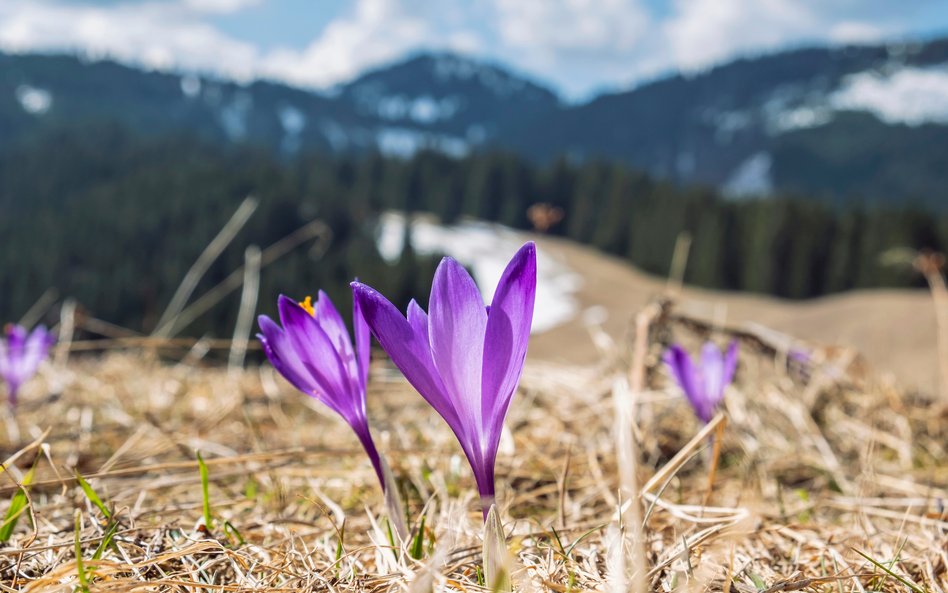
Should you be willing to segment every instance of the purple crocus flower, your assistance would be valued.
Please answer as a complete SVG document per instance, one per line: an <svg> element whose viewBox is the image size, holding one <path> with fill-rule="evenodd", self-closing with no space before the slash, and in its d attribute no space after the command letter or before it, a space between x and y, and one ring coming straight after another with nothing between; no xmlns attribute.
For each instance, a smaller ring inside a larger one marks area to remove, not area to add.
<svg viewBox="0 0 948 593"><path fill-rule="evenodd" d="M23 384L35 375L40 365L47 357L50 348L55 342L55 337L42 326L36 327L32 332L28 332L22 325L6 325L5 331L6 337L0 339L0 375L7 384L9 402L11 406L16 406L18 391Z"/></svg>
<svg viewBox="0 0 948 593"><path fill-rule="evenodd" d="M691 404L697 417L703 422L708 423L713 417L716 409L723 399L725 388L731 383L737 365L738 351L738 343L734 340L724 354L713 342L706 342L702 349L700 361L694 365L688 353L680 345L672 345L665 353L664 360L674 378Z"/></svg>
<svg viewBox="0 0 948 593"><path fill-rule="evenodd" d="M384 492L386 484L382 461L370 433L366 412L366 391L370 358L370 333L357 300L354 305L355 348L342 318L326 294L320 291L315 306L309 296L300 304L282 294L277 302L282 328L267 316L261 315L258 320L262 333L258 335L266 355L276 370L300 391L320 401L340 415L353 429L370 459Z"/></svg>
<svg viewBox="0 0 948 593"><path fill-rule="evenodd" d="M499 282L490 307L486 307L474 281L465 269L453 259L445 257L438 267L432 284L428 314L413 300L409 305L406 318L380 293L358 281L352 284L356 302L360 303L368 323L379 342L410 383L443 418L454 432L473 470L485 518L495 496L494 467L504 419L523 369L533 314L536 290L536 246L531 242L523 246L508 264Z"/></svg>

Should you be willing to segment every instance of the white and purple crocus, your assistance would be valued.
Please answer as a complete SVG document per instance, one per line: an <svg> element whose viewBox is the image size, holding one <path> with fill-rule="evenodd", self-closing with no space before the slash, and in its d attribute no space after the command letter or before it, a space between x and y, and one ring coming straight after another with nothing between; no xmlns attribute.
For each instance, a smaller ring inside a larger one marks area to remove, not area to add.
<svg viewBox="0 0 948 593"><path fill-rule="evenodd" d="M36 327L32 332L28 332L24 326L11 324L5 327L5 336L0 339L0 375L7 386L9 404L14 407L17 403L18 393L22 385L35 375L43 361L47 358L50 348L55 342L55 337L42 326Z"/></svg>
<svg viewBox="0 0 948 593"><path fill-rule="evenodd" d="M258 335L266 355L276 370L301 392L320 401L341 416L355 432L372 463L383 490L387 486L381 458L370 433L366 412L366 394L370 356L370 332L361 313L358 301L354 303L354 322L355 348L342 318L326 294L320 291L315 306L309 297L300 304L282 294L277 302L282 327L263 314L258 319L262 333Z"/></svg>
<svg viewBox="0 0 948 593"><path fill-rule="evenodd" d="M738 343L735 341L730 344L725 354L712 342L706 342L702 348L700 359L697 363L693 363L687 351L678 345L672 345L665 353L664 360L676 382L680 386L698 418L705 423L710 422L723 399L725 389L733 379L738 359Z"/></svg>
<svg viewBox="0 0 948 593"><path fill-rule="evenodd" d="M498 284L490 306L486 307L474 280L457 261L446 257L439 265L433 281L427 314L414 300L409 304L406 318L387 298L368 286L355 281L352 285L356 302L360 304L370 328L393 362L422 396L442 417L454 432L473 470L485 518L495 498L494 468L505 417L523 369L532 321L536 291L536 249L532 242L523 246L508 264Z"/></svg>

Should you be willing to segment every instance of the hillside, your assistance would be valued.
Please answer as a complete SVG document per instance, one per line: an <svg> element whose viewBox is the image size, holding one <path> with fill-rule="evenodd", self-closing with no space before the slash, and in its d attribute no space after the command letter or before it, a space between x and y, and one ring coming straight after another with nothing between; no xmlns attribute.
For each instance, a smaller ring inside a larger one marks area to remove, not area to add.
<svg viewBox="0 0 948 593"><path fill-rule="evenodd" d="M744 330L762 327L782 333L804 349L844 348L860 355L883 376L890 374L903 386L934 393L938 383L938 352L934 309L930 294L924 290L861 290L834 296L804 301L789 301L763 296L686 287L680 298L680 311L706 322ZM536 337L530 353L540 359L591 365L599 357L587 326L587 319L604 318L603 329L618 342L628 341L633 316L653 299L662 295L668 285L664 279L644 274L625 262L564 240L539 237L541 252L581 278L574 296L578 314L568 322Z"/></svg>

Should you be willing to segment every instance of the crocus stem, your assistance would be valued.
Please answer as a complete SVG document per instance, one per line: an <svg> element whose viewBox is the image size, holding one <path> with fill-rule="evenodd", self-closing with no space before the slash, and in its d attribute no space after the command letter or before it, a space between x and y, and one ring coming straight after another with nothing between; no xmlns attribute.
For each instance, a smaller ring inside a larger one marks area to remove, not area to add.
<svg viewBox="0 0 948 593"><path fill-rule="evenodd" d="M407 542L410 535L405 520L405 508L392 472L385 458L380 456L380 461L384 478L384 484L383 489L388 516L399 538L403 542Z"/></svg>
<svg viewBox="0 0 948 593"><path fill-rule="evenodd" d="M374 443L367 425L363 427L354 428L367 454L372 462L383 491L387 512L394 529L400 539L406 542L409 535L404 515L404 506L396 482L389 466L384 456L379 453Z"/></svg>
<svg viewBox="0 0 948 593"><path fill-rule="evenodd" d="M480 501L482 509L483 521L487 521L489 512L491 508L496 502L494 476L493 468L488 465L488 471L482 476L476 479Z"/></svg>
<svg viewBox="0 0 948 593"><path fill-rule="evenodd" d="M384 491L386 486L381 456L376 447L368 427L367 423L363 426L353 425L353 429L360 441L367 455L371 461L380 484Z"/></svg>
<svg viewBox="0 0 948 593"><path fill-rule="evenodd" d="M488 508L485 519L482 556L485 584L490 591L507 593L512 590L510 577L511 571L511 564L506 545L506 540L502 524L496 506L492 505Z"/></svg>

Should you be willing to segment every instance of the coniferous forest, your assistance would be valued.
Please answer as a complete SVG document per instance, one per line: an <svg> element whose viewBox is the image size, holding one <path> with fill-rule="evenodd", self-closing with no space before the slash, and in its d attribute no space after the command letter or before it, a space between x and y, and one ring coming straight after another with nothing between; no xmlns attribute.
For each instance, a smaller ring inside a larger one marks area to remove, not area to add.
<svg viewBox="0 0 948 593"><path fill-rule="evenodd" d="M910 207L827 206L808 196L789 195L757 200L726 200L710 188L678 186L614 163L558 161L543 167L509 154L485 153L459 159L423 152L408 160L371 155L356 157L307 156L279 161L271 153L247 147L225 149L185 136L144 136L109 124L53 129L0 153L0 267L0 319L19 319L46 290L73 297L87 314L136 330L151 330L189 267L246 196L253 195L261 202L253 217L203 278L197 293L214 286L243 264L245 247L252 244L265 248L317 218L332 231L317 244L306 244L262 270L260 309L273 314L271 297L281 292L301 297L321 287L336 287L340 309L348 309L347 282L358 274L405 304L410 295L427 296L426 284L439 258L420 256L405 248L401 261L388 263L377 253L374 221L380 212L391 209L437 214L447 224L469 216L530 230L527 210L536 203L562 209L564 219L547 231L617 255L653 274L667 274L677 235L686 230L694 238L685 281L713 288L751 291L791 298L809 298L857 288L918 285L919 280L905 271L881 265L879 256L893 247L944 249L948 246L948 216ZM239 290L183 331L196 336L220 327L232 327L239 298Z"/></svg>

